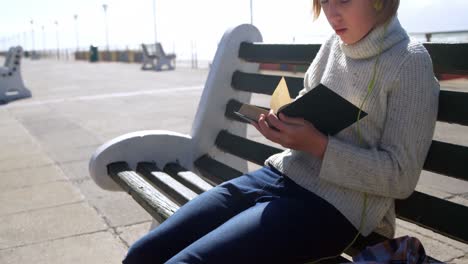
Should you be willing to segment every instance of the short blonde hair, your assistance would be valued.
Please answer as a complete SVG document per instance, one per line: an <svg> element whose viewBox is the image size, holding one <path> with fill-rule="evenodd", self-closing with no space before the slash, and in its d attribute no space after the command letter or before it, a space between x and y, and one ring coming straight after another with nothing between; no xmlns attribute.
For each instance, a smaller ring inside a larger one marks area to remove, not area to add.
<svg viewBox="0 0 468 264"><path fill-rule="evenodd" d="M379 12L377 23L378 24L382 24L386 22L392 17L396 14L399 7L400 0L372 0L375 1L382 1L382 8ZM314 20L318 18L321 12L321 7L320 0L313 0L313 9L312 11L314 16Z"/></svg>

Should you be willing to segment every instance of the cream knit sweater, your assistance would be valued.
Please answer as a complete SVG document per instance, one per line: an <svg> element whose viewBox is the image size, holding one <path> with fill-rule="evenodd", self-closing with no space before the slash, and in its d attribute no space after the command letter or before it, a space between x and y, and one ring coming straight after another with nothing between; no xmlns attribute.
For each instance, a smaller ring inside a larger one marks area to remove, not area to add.
<svg viewBox="0 0 468 264"><path fill-rule="evenodd" d="M383 49L378 66L375 86L362 109L369 114L359 122L363 145L359 145L356 124L349 127L334 136L330 136L326 152L322 161L306 153L288 149L267 159L266 164L270 164L300 185L326 200L339 210L355 227L359 230L364 199L364 192L368 194L364 225L361 230L362 235L369 235L373 230L388 237L393 237L395 229L395 220L394 199L404 199L412 193L416 185L433 136L438 108L439 85L434 76L430 57L422 45L412 42L396 17L389 22L386 35L383 40L384 27L380 25L357 43L350 45L344 44L335 34L325 42L305 75L304 88L299 95L300 96L322 83L355 105L359 107L366 95L374 64L382 44Z"/></svg>

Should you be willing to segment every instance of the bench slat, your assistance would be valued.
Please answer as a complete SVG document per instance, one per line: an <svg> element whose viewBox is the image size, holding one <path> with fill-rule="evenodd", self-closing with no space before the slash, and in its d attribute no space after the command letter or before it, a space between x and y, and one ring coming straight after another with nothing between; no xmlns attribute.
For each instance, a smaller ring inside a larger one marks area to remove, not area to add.
<svg viewBox="0 0 468 264"><path fill-rule="evenodd" d="M430 148L424 167L425 170L431 171L436 173L463 180L468 180L468 176L465 171L468 171L468 147L451 144L434 140ZM283 150L263 144L235 135L223 130L218 135L215 143L217 147L224 151L262 166L267 158L271 155L281 152ZM450 152L450 156L446 154Z"/></svg>
<svg viewBox="0 0 468 264"><path fill-rule="evenodd" d="M229 166L214 159L207 155L204 155L196 160L194 163L195 167L200 171L202 175L217 185L222 183L222 182L230 180L243 175L243 173Z"/></svg>
<svg viewBox="0 0 468 264"><path fill-rule="evenodd" d="M459 145L456 145L444 142L433 140L428 154L424 165L424 169L430 171L441 174L451 177L467 181L468 179L468 147Z"/></svg>
<svg viewBox="0 0 468 264"><path fill-rule="evenodd" d="M137 166L137 172L144 176L147 180L153 184L159 189L173 199L180 205L184 204L197 196L197 194L173 178L169 175L163 172L157 167L155 163L151 162L140 162Z"/></svg>
<svg viewBox="0 0 468 264"><path fill-rule="evenodd" d="M235 112L239 110L242 105L239 101L232 99L230 100L229 100L226 106L225 115L226 118L239 122L245 123L249 123L248 121L240 117L233 112ZM262 108L268 111L269 111L269 108L263 107L258 105L254 105L260 108Z"/></svg>
<svg viewBox="0 0 468 264"><path fill-rule="evenodd" d="M439 102L438 121L458 124L468 126L468 107L465 106L468 104L468 93L464 92L458 92L442 90L439 96ZM232 87L235 89L255 93L271 95L280 80L281 76L267 75L247 73L236 71L233 76L232 81ZM294 98L298 95L299 91L303 89L303 78L291 77L285 77L292 98Z"/></svg>
<svg viewBox="0 0 468 264"><path fill-rule="evenodd" d="M178 163L169 163L164 167L164 171L170 175L175 179L181 183L189 188L196 193L199 194L214 187L199 176L192 172L184 168Z"/></svg>
<svg viewBox="0 0 468 264"><path fill-rule="evenodd" d="M305 64L310 64L315 57L319 50L321 45L319 44L311 44L313 45L305 44L274 44L252 43L245 42L240 44L239 58L249 61L267 63L271 62L274 63L282 63Z"/></svg>
<svg viewBox="0 0 468 264"><path fill-rule="evenodd" d="M415 191L410 197L404 200L396 200L396 211L398 217L418 225L424 226L424 227L446 236L464 243L468 243L468 230L467 226L468 212L468 207L441 199L422 193Z"/></svg>
<svg viewBox="0 0 468 264"><path fill-rule="evenodd" d="M266 63L291 64L303 64L307 65L311 63L320 49L320 44L275 44L253 43L242 43L240 47L239 57L245 60L253 62ZM451 44L443 43L423 43L431 56L434 67L434 72L437 74L443 73L460 74L468 74L468 61L465 59L468 55L468 43L455 43Z"/></svg>
<svg viewBox="0 0 468 264"><path fill-rule="evenodd" d="M126 162L118 162L116 163L112 163L108 165L108 174L121 188L132 196L134 200L140 204L150 215L158 221L162 222L172 215L180 207L157 190L150 184L144 180L135 172L131 170Z"/></svg>
<svg viewBox="0 0 468 264"><path fill-rule="evenodd" d="M272 95L282 76L268 75L242 72L236 71L233 75L231 84L234 89L244 91L261 94ZM294 98L299 94L299 91L303 89L304 85L304 78L296 77L285 77L291 97Z"/></svg>
<svg viewBox="0 0 468 264"><path fill-rule="evenodd" d="M266 159L267 158L272 155L281 152L282 150L274 147L256 142L236 135L230 133L223 129L218 135L216 139L215 144L218 148L224 151L249 161L257 164L263 166Z"/></svg>
<svg viewBox="0 0 468 264"><path fill-rule="evenodd" d="M468 56L468 43L425 43L424 45L430 54L433 62L435 72L438 73L464 74L468 74L468 60L466 59Z"/></svg>
<svg viewBox="0 0 468 264"><path fill-rule="evenodd" d="M398 201L400 207L399 216L407 220L416 224L422 225L432 230L460 241L466 241L468 238L468 229L463 231L463 227L466 223L462 219L468 219L468 208L454 203L416 192L408 200ZM224 151L263 166L265 159L276 151L281 151L272 147L243 138L225 131L221 131L218 135L216 142L217 146ZM434 154L435 152L446 153L451 153L448 160L443 155L435 162L429 160L429 164L438 165L443 166L443 170L432 167L432 171L449 173L452 176L466 180L467 176L461 172L467 171L466 160L468 160L468 148L441 142L434 141L428 159L438 159ZM463 158L456 160L455 150L459 150L463 148ZM444 221L444 219L453 219L458 216L458 223L451 221ZM425 208L422 212L415 210L415 208ZM423 212L428 211L429 213Z"/></svg>
<svg viewBox="0 0 468 264"><path fill-rule="evenodd" d="M226 106L225 115L228 119L234 120L240 122L249 123L235 114L234 113L234 112L239 110L242 105L242 103L236 100L232 99L230 99L227 104Z"/></svg>
<svg viewBox="0 0 468 264"><path fill-rule="evenodd" d="M226 117L232 120L239 121L237 122L249 123L249 122L238 116L234 113L234 112L239 110L242 105L239 101L232 99L228 101L225 112L225 117ZM257 107L262 108L269 111L269 108L264 107L256 105Z"/></svg>
<svg viewBox="0 0 468 264"><path fill-rule="evenodd" d="M461 92L447 91L440 91L439 102L438 121L450 123L454 123L466 126L468 126L468 93Z"/></svg>

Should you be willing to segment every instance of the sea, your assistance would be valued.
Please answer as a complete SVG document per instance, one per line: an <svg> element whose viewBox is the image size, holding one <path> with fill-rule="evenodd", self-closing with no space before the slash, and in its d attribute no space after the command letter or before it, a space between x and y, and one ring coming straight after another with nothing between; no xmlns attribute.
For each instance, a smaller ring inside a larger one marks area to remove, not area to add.
<svg viewBox="0 0 468 264"><path fill-rule="evenodd" d="M433 33L431 37L430 42L445 43L468 43L468 31L463 31L465 32L457 32L437 33ZM427 42L426 35L423 33L410 33L410 36L419 41L423 42Z"/></svg>

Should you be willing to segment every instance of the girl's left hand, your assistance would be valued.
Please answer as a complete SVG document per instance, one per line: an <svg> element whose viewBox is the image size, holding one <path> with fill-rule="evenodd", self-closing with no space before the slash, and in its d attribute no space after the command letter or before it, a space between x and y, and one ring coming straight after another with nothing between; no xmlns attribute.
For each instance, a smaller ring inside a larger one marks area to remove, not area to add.
<svg viewBox="0 0 468 264"><path fill-rule="evenodd" d="M309 122L301 118L297 118L289 117L281 113L279 114L280 120L271 110L267 116L261 114L258 123L252 123L260 133L268 139L283 146L283 147L300 151L306 152L323 160L323 158L328 142L328 137L319 131Z"/></svg>

